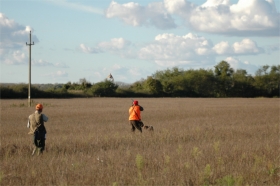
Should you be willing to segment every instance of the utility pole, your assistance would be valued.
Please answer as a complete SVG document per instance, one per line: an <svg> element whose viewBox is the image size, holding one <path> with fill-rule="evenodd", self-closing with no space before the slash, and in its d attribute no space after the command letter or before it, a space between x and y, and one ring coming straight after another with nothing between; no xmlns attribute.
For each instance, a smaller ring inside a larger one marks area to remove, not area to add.
<svg viewBox="0 0 280 186"><path fill-rule="evenodd" d="M34 45L34 41L32 44L31 41L31 30L30 33L30 40L29 44L26 42L26 45L29 45L29 80L28 93L28 107L32 106L31 105L31 45Z"/></svg>

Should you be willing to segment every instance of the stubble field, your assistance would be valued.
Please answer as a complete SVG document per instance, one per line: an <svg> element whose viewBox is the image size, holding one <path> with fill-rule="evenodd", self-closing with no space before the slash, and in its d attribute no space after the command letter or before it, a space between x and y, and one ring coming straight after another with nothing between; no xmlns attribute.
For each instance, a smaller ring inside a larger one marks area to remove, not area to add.
<svg viewBox="0 0 280 186"><path fill-rule="evenodd" d="M128 120L128 109L131 104L131 100L127 98L85 98L81 99L39 99L33 100L32 107L27 107L27 100L1 100L1 156L0 185L142 185L280 185L279 114L280 99L276 98L271 99L261 98L252 99L232 98L223 99L159 98L138 98L139 104L145 108L142 114L142 119L145 125L153 125L154 132L145 131L132 133ZM28 116L34 112L35 104L41 102L44 106L43 113L49 117L49 121L45 123L47 130L46 150L42 156L31 156L32 148L32 136L28 135L27 122Z"/></svg>

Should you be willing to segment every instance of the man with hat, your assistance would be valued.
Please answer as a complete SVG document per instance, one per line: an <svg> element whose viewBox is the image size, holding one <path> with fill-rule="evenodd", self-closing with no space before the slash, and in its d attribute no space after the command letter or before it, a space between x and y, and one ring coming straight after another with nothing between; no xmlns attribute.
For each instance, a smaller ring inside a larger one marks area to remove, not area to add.
<svg viewBox="0 0 280 186"><path fill-rule="evenodd" d="M135 100L132 105L129 109L129 121L132 127L131 130L133 133L135 130L136 127L142 134L142 130L143 124L141 120L141 111L145 110L144 109L143 107L139 105L137 100Z"/></svg>
<svg viewBox="0 0 280 186"><path fill-rule="evenodd" d="M45 148L46 133L47 133L46 129L43 123L48 121L48 117L42 113L43 107L43 105L41 104L37 104L35 108L36 108L36 111L34 113L29 116L28 121L27 127L31 129L30 130L28 134L32 134L33 136L33 143L35 146L33 151L32 154L33 156L38 150L38 155L43 153L43 152Z"/></svg>

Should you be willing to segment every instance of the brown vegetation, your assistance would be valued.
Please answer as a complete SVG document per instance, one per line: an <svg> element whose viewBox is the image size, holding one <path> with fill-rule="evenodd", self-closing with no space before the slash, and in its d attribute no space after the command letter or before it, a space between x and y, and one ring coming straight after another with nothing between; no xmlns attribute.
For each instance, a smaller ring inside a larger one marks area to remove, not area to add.
<svg viewBox="0 0 280 186"><path fill-rule="evenodd" d="M145 108L142 114L143 123L154 126L154 132L143 130L142 134L138 131L131 133L128 121L128 109L131 103L131 99L119 98L85 98L81 99L42 99L34 100L32 107L27 107L27 100L1 100L1 146L0 157L1 161L0 180L0 185L248 185L280 185L279 177L280 161L279 138L279 107L280 99L276 98L270 99L263 98L251 99L201 99L179 98L139 98L139 104ZM49 117L49 121L45 124L47 129L46 152L40 156L31 156L32 147L31 138L26 127L28 115L34 112L34 105L39 102L44 105L44 113Z"/></svg>

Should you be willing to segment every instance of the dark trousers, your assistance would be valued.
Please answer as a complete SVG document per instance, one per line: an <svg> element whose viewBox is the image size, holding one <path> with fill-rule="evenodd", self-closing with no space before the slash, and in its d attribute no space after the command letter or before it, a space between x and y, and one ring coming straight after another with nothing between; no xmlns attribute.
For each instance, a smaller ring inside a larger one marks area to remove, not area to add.
<svg viewBox="0 0 280 186"><path fill-rule="evenodd" d="M43 132L35 131L34 134L33 142L35 146L35 148L39 150L40 154L41 153L44 151L45 147L45 133L46 135L45 131Z"/></svg>
<svg viewBox="0 0 280 186"><path fill-rule="evenodd" d="M129 121L132 127L131 130L133 132L136 130L134 129L138 129L142 134L142 129L138 120L131 120Z"/></svg>

